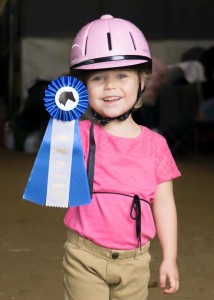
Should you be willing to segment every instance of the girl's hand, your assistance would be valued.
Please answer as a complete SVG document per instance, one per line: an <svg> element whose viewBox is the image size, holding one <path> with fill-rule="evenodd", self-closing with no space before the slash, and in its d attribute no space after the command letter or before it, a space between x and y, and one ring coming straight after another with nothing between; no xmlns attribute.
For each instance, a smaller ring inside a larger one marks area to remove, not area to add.
<svg viewBox="0 0 214 300"><path fill-rule="evenodd" d="M162 293L165 294L172 294L179 290L179 277L177 265L175 261L165 260L163 260L160 267L160 287L163 289Z"/></svg>

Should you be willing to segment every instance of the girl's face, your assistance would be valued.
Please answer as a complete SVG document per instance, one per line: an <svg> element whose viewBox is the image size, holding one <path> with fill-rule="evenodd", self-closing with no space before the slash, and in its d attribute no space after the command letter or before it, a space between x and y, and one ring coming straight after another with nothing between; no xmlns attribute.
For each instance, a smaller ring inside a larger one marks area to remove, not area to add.
<svg viewBox="0 0 214 300"><path fill-rule="evenodd" d="M100 115L104 117L108 117L113 118L118 116L124 113L130 109L134 105L136 101L139 84L139 75L137 71L132 69L117 68L119 69L98 70L91 72L87 78L86 83L88 91L89 97L89 103L92 108Z"/></svg>

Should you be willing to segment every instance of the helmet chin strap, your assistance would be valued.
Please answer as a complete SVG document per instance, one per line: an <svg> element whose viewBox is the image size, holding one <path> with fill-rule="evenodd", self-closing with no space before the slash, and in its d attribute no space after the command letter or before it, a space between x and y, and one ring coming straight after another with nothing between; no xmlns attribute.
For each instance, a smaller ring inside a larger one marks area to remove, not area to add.
<svg viewBox="0 0 214 300"><path fill-rule="evenodd" d="M137 96L137 98L134 104L129 110L122 114L116 117L112 118L107 118L100 115L92 108L91 107L91 112L93 116L96 120L100 121L100 124L104 126L114 120L125 121L129 116L132 112L134 108L135 105L139 99L142 94L144 90L143 88L141 91L141 83L139 83L138 91Z"/></svg>

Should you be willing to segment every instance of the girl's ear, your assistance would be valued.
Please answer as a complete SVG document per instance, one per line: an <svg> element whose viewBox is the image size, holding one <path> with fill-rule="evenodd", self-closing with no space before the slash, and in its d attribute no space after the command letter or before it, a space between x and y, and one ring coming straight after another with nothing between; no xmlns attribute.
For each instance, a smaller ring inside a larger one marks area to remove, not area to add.
<svg viewBox="0 0 214 300"><path fill-rule="evenodd" d="M145 87L145 74L143 74L145 73L141 74L139 79L141 84L141 91L143 91Z"/></svg>

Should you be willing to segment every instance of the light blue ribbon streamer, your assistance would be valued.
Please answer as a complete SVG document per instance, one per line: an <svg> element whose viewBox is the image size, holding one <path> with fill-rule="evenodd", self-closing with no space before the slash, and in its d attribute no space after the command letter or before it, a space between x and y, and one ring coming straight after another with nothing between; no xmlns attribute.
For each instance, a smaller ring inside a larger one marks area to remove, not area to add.
<svg viewBox="0 0 214 300"><path fill-rule="evenodd" d="M32 170L27 184L24 192L23 199L33 202L40 205L45 205L47 190L48 173L49 165L50 149L52 129L52 124L53 120L52 117L49 121L44 137L39 150Z"/></svg>

